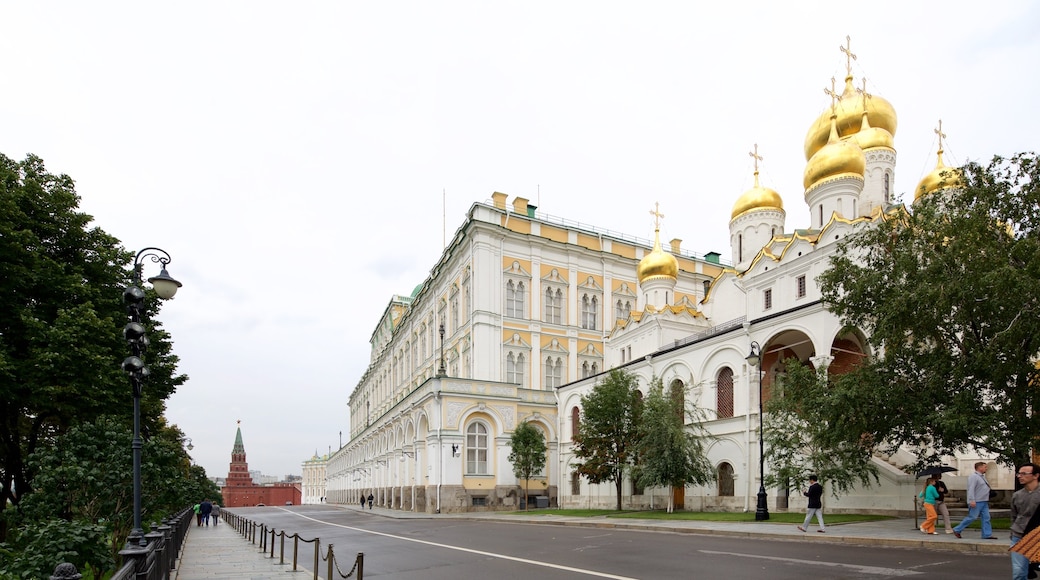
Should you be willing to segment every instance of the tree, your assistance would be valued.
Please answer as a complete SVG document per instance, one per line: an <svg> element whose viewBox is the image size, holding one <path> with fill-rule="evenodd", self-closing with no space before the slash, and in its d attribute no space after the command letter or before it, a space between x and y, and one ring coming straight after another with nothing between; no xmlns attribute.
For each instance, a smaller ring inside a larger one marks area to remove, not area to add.
<svg viewBox="0 0 1040 580"><path fill-rule="evenodd" d="M642 401L636 378L622 369L615 369L594 386L589 395L581 397L582 414L574 447L575 457L581 460L574 464L576 471L594 484L610 481L615 483L617 495L617 510L622 510L622 489L624 473L632 463L638 440Z"/></svg>
<svg viewBox="0 0 1040 580"><path fill-rule="evenodd" d="M0 154L0 512L17 503L33 489L33 472L25 460L77 423L89 422L104 414L120 414L129 424L132 408L128 380L117 364L129 353L120 333L127 320L121 292L131 279L130 264L134 255L121 248L116 239L90 224L92 217L78 211L79 200L70 176L49 174L40 158L30 155L20 163ZM155 323L150 321L148 363L151 372L142 402L142 426L146 437L156 429L167 398L187 377L175 375L177 359L172 353L168 335ZM155 314L160 301L153 296L147 302L150 316ZM6 537L6 519L0 517L0 542Z"/></svg>
<svg viewBox="0 0 1040 580"><path fill-rule="evenodd" d="M801 487L811 474L816 474L826 483L835 497L857 485L868 487L878 482L878 469L872 460L879 439L883 434L879 433L871 415L859 411L878 406L876 389L863 388L870 376L860 376L861 370L830 378L823 369L815 370L802 364L795 358L784 362L786 370L782 383L783 394L767 401L764 431L765 455L771 469L765 478L765 486L776 488Z"/></svg>
<svg viewBox="0 0 1040 580"><path fill-rule="evenodd" d="M529 498L529 481L533 475L542 471L545 467L547 446L542 431L526 421L519 424L512 434L510 441L512 450L509 456L509 460L513 466L514 475L519 479L525 481L525 498ZM529 509L529 501L525 501L525 509Z"/></svg>
<svg viewBox="0 0 1040 580"><path fill-rule="evenodd" d="M706 434L697 432L704 420L703 414L697 407L685 408L685 396L680 383L674 383L666 395L661 378L655 376L651 381L649 392L643 404L639 435L637 478L643 486L683 487L688 484L706 484L715 480L714 469L706 454L704 443ZM669 492L667 510L670 514L674 508L674 495ZM684 424L686 415L691 415L691 424L689 428Z"/></svg>
<svg viewBox="0 0 1040 580"><path fill-rule="evenodd" d="M1026 153L1007 158L995 157L986 167L973 162L946 175L946 188L920 198L911 212L896 212L844 239L829 268L819 279L825 304L847 325L864 329L876 353L838 392L812 392L801 398L805 410L833 397L837 402L825 405L829 427L842 424L841 413L854 408L857 428L873 426L857 436L892 445L906 444L918 450L918 465L970 447L994 454L1006 465L1028 461L1040 429L1040 378L1036 364L1040 341L1040 167L1036 154ZM850 443L857 438L855 430L846 430Z"/></svg>

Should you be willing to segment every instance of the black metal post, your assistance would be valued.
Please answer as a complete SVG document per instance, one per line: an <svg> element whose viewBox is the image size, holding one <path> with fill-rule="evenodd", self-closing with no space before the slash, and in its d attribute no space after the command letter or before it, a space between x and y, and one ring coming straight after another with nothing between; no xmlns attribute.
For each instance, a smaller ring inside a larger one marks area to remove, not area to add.
<svg viewBox="0 0 1040 580"><path fill-rule="evenodd" d="M444 340L445 328L444 324L439 324L440 350L440 359L438 372L437 376L442 377L446 376L446 369L444 355Z"/></svg>
<svg viewBox="0 0 1040 580"><path fill-rule="evenodd" d="M133 398L133 436L132 440L133 470L133 524L129 540L130 545L144 545L145 540L141 522L142 503L141 474L141 454L143 445L140 434L140 400L142 393L142 383L149 373L143 359L148 345L148 341L142 319L145 312L145 292L141 289L142 281L142 258L149 257L153 262L160 263L162 267L160 275L148 279L153 285L158 295L163 298L171 298L181 283L170 277L166 270L166 266L171 260L169 254L158 248L148 247L137 253L133 266L133 284L125 289L123 294L130 322L123 329L124 337L129 344L131 355L123 361L121 368L129 374Z"/></svg>
<svg viewBox="0 0 1040 580"><path fill-rule="evenodd" d="M757 497L757 503L755 517L755 521L765 521L769 519L769 513L767 505L767 495L764 485L764 441L763 418L763 359L760 345L754 340L751 344L750 353L746 359L750 365L758 367L759 373L758 381L759 393L759 451L760 485Z"/></svg>

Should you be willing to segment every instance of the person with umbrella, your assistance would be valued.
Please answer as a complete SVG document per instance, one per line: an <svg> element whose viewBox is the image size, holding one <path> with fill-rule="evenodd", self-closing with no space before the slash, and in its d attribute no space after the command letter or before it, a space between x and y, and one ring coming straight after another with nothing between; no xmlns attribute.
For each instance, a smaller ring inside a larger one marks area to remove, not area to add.
<svg viewBox="0 0 1040 580"><path fill-rule="evenodd" d="M923 534L935 535L935 523L937 520L937 515L935 507L935 503L938 497L938 493L935 487L935 476L930 476L926 481L924 489L919 495L923 502L926 514L926 518L920 529Z"/></svg>
<svg viewBox="0 0 1040 580"><path fill-rule="evenodd" d="M945 498L949 493L948 488L942 480L942 472L934 474L935 481L934 485L938 493L938 497L935 504L935 508L938 514L942 516L945 526L945 534L953 534L952 524L948 508L945 503Z"/></svg>

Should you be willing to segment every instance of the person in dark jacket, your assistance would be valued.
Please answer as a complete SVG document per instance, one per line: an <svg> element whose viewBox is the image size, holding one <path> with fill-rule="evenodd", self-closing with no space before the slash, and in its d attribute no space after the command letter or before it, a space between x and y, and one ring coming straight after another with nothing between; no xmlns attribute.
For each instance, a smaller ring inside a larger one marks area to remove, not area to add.
<svg viewBox="0 0 1040 580"><path fill-rule="evenodd" d="M370 493L367 498L368 502L369 509L371 510L373 506L374 496Z"/></svg>
<svg viewBox="0 0 1040 580"><path fill-rule="evenodd" d="M200 511L204 525L207 526L209 525L210 516L212 511L212 503L206 498L200 505Z"/></svg>
<svg viewBox="0 0 1040 580"><path fill-rule="evenodd" d="M797 527L800 531L805 532L810 524L812 516L815 514L819 526L818 533L825 533L825 526L823 516L821 499L823 492L822 485L818 483L818 477L815 475L809 475L810 486L803 493L808 499L807 513L803 524Z"/></svg>

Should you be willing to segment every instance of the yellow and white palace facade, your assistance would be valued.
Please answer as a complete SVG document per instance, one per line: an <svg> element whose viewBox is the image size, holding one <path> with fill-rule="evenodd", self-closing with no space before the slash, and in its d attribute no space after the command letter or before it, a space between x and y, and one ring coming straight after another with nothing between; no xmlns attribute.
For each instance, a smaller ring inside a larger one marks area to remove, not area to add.
<svg viewBox="0 0 1040 580"><path fill-rule="evenodd" d="M687 399L707 412L703 426L712 437L708 453L718 475L716 484L675 489L640 489L630 481L624 482L623 505L634 508L664 506L671 492L678 507L697 510L753 510L759 485L759 394L767 398L789 357L838 374L871 354L863 331L847 328L823 306L816 282L843 237L894 210L896 110L884 98L856 89L850 65L843 93L832 92L831 103L810 125L805 140L803 227L790 228L780 194L759 184L756 152L755 185L735 200L729 220L731 264L722 263L717 254L697 255L680 248L680 241L643 240L548 216L523 199L495 192L489 202L474 203L431 273L410 295L393 296L371 337L371 363L350 396L350 441L328 459L326 498L331 503L355 504L371 493L377 506L430 513L518 508L524 489L530 489L530 501L564 507L613 508L614 484L591 485L573 471L573 435L581 414L581 400L610 369L624 368L637 377L644 392L653 376L684 387ZM880 485L828 500L828 508L909 514L914 508L915 480L899 469L912 455L875 458L881 472ZM517 481L509 461L511 431L524 420L541 429L549 446L546 469L529 482ZM768 489L769 509L802 509L804 500L797 491ZM944 184L936 177L943 168L941 131L936 171L921 178L914 197L930 194ZM761 346L761 370L746 363L753 342ZM953 458L969 473L976 457ZM646 206L660 223L658 208L649 199Z"/></svg>

